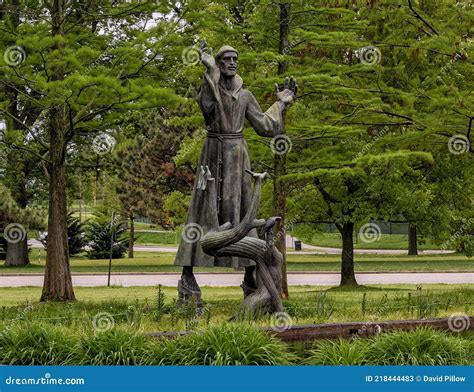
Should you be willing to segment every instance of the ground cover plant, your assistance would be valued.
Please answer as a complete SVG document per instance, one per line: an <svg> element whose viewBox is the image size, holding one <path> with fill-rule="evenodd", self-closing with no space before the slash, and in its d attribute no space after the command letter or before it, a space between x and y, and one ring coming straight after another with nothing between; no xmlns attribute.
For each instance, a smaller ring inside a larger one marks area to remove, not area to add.
<svg viewBox="0 0 474 392"><path fill-rule="evenodd" d="M366 254L364 255L356 255L355 260L356 272L362 272L366 271L377 272L410 271L414 272L441 271L474 271L474 260L460 254L432 255L421 255L417 256L395 255ZM155 252L142 252L136 251L134 259L126 258L113 260L112 267L112 272L181 272L180 268L173 265L175 253ZM340 255L289 254L287 258L288 262L288 272L299 272L303 271L318 272L340 272ZM70 258L71 272L76 273L106 273L108 269L108 259L96 260L88 258L84 253ZM44 273L45 259L45 251L41 249L32 249L30 257L31 263L26 266L18 267L6 267L0 264L0 274L19 273ZM236 272L232 268L210 268L196 268L196 272Z"/></svg>
<svg viewBox="0 0 474 392"><path fill-rule="evenodd" d="M72 331L58 325L18 324L0 334L0 364L7 365L466 365L474 363L472 334L455 335L426 328L405 332L401 331L385 333L370 339L323 340L298 346L285 344L266 332L258 329L253 323L235 323L222 323L209 328L196 331L192 334L171 339L165 338L158 339L140 334L133 330L114 327L110 330L102 331L88 329Z"/></svg>

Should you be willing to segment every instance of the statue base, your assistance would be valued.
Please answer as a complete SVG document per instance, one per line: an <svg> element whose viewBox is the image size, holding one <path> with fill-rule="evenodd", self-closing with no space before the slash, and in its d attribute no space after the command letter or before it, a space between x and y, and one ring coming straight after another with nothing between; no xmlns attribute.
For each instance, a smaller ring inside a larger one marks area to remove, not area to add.
<svg viewBox="0 0 474 392"><path fill-rule="evenodd" d="M183 277L178 282L178 298L177 305L178 307L185 306L190 306L195 304L196 308L196 314L201 317L202 314L202 307L203 305L201 291L194 278L194 275L192 278L194 282L189 283L185 276L181 276Z"/></svg>

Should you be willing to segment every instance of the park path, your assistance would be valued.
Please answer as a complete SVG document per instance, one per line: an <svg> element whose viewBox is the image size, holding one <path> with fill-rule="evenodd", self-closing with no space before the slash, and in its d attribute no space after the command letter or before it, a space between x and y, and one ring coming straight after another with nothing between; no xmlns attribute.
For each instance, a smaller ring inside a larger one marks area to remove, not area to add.
<svg viewBox="0 0 474 392"><path fill-rule="evenodd" d="M291 255L298 254L312 255L321 254L341 254L342 250L338 248L315 246L303 243L302 246L303 251L287 251L287 254ZM403 255L407 255L407 250L399 249L354 249L354 254L380 254ZM152 252L175 253L177 252L177 246L155 246L135 245L133 250L144 252ZM455 252L451 250L423 250L418 252L420 255L435 254L449 254ZM294 241L298 239L287 234L286 239L286 244L287 248L294 248ZM33 248L42 248L43 246L40 242L34 239L29 240L29 245Z"/></svg>
<svg viewBox="0 0 474 392"><path fill-rule="evenodd" d="M456 284L474 284L474 272L454 273L398 273L357 273L356 277L359 284L428 284L433 283ZM124 287L137 286L154 286L159 285L176 287L180 277L180 273L164 273L130 274L125 273L121 274L112 274L110 284ZM340 281L340 273L288 273L288 285L318 285L327 286L338 285ZM201 287L208 286L239 286L243 277L243 273L195 273L197 281ZM0 287L43 286L43 274L12 275L0 275ZM73 286L93 287L107 285L107 274L73 274Z"/></svg>

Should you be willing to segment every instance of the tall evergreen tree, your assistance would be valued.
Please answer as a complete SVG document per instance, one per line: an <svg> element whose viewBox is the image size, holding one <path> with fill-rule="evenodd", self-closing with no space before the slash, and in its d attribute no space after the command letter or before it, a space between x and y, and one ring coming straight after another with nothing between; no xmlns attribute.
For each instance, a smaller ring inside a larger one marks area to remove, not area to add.
<svg viewBox="0 0 474 392"><path fill-rule="evenodd" d="M111 5L107 0L90 3L67 2L63 0L53 0L39 3L29 1L19 2L20 23L13 32L9 25L1 25L4 31L0 45L4 51L9 51L2 64L2 84L16 86L21 93L19 106L30 106L39 110L41 115L36 121L42 133L34 139L44 150L43 154L36 153L37 158L45 163L49 184L48 231L48 250L42 300L72 300L74 296L71 280L67 242L67 202L66 189L67 147L70 142L100 130L105 133L114 127L114 122L121 111L172 104L179 100L161 81L160 72L168 61L177 57L171 44L181 40L177 32L180 28L179 17L173 18L165 17L173 13L169 6L146 2L117 4ZM23 121L19 125L20 131L27 132L32 128ZM12 147L26 149L24 145L13 143ZM155 18L154 27L147 26L147 22ZM8 47L13 39L16 47ZM161 64L160 58L168 58Z"/></svg>

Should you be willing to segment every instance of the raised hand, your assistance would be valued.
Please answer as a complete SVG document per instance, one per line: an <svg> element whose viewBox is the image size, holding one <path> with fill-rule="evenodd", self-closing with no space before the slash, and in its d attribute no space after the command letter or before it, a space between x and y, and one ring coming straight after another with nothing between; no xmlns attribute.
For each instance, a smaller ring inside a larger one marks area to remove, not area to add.
<svg viewBox="0 0 474 392"><path fill-rule="evenodd" d="M215 61L214 57L207 53L208 49L207 47L207 43L205 39L203 39L201 44L200 47L199 52L201 61L208 69L213 67L214 65L215 67Z"/></svg>
<svg viewBox="0 0 474 392"><path fill-rule="evenodd" d="M290 78L286 77L285 80L284 89L280 92L278 84L275 84L276 90L276 94L278 101L282 102L283 103L287 106L291 104L296 96L298 86L297 85L296 81L297 80L292 77Z"/></svg>

